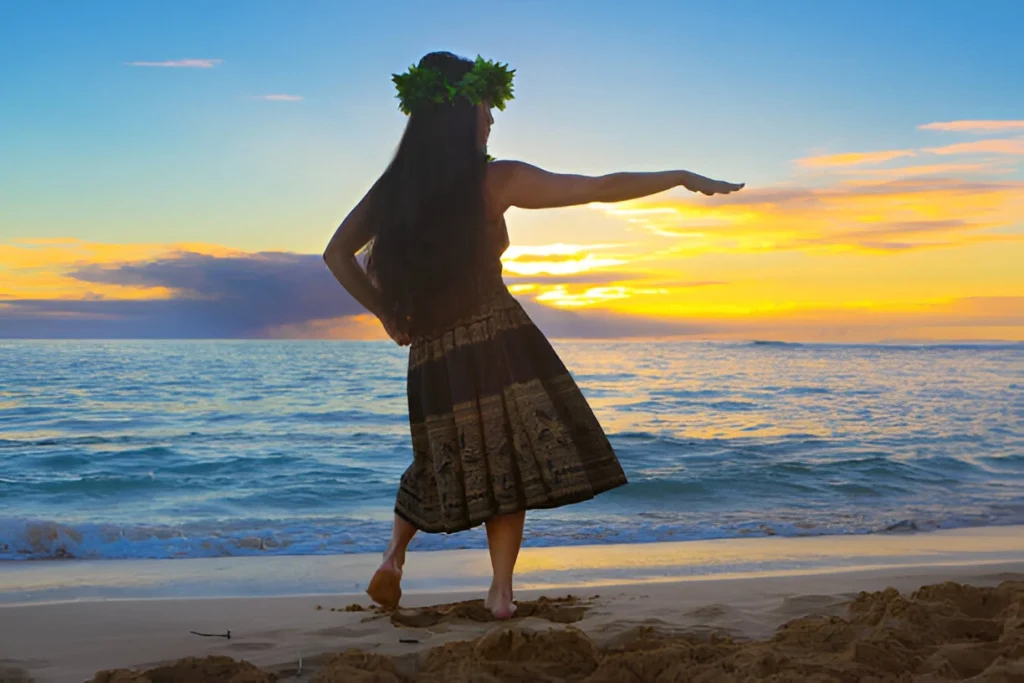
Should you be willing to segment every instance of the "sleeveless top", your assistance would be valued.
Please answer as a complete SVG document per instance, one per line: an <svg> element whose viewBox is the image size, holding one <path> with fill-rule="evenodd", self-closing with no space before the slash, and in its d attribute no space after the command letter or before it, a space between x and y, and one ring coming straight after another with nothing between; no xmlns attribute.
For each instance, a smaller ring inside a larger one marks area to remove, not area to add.
<svg viewBox="0 0 1024 683"><path fill-rule="evenodd" d="M506 224L503 214L496 219L487 219L485 226L492 247L488 250L487 262L484 266L483 276L480 289L465 308L465 313L436 323L425 329L419 329L415 324L411 333L414 338L424 339L437 336L459 325L461 320L478 316L494 300L495 296L507 291L502 277L503 269L501 257L510 245Z"/></svg>
<svg viewBox="0 0 1024 683"><path fill-rule="evenodd" d="M495 260L497 265L498 274L499 278L502 270L501 257L510 245L506 224L503 214L498 220L489 223L488 228L491 234L494 247L493 251Z"/></svg>

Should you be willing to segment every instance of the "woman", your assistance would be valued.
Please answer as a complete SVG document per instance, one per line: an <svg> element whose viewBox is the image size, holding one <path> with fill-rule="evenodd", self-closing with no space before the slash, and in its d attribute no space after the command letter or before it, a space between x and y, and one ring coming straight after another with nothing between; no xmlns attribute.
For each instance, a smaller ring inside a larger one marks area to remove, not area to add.
<svg viewBox="0 0 1024 683"><path fill-rule="evenodd" d="M503 215L509 207L536 209L628 200L682 186L705 195L726 194L744 187L685 172L619 173L597 177L551 173L518 161L491 161L485 152L495 108L512 98L512 70L479 58L474 62L446 53L431 53L404 75L394 75L402 110L410 117L396 154L386 171L337 229L323 256L331 271L349 293L380 320L389 336L399 345L411 345L407 389L414 458L402 478L396 500L392 539L366 592L388 610L397 607L406 548L416 532L452 533L485 524L494 577L485 604L497 619L514 615L512 577L522 538L526 510L549 508L581 502L628 481L591 409L549 343L502 284L500 257L509 244ZM355 255L368 246L365 272Z"/></svg>

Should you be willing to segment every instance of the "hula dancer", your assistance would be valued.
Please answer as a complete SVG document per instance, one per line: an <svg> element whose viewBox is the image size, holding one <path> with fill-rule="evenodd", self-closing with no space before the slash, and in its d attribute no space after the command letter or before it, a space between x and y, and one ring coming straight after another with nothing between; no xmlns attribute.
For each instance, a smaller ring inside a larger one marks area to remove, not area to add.
<svg viewBox="0 0 1024 683"><path fill-rule="evenodd" d="M491 160L486 151L494 107L502 111L513 95L513 69L481 58L471 61L446 53L430 53L406 73L394 76L401 110L410 117L397 151L388 168L339 226L323 256L343 288L379 319L394 342L410 346L407 387L414 456L398 487L392 538L367 593L384 608L396 608L401 595L400 582L407 547L415 533L456 533L485 523L494 577L485 603L497 619L514 615L513 572L521 543L526 511L578 503L627 483L626 475L588 403L552 347L504 285L500 257L509 244L503 213L510 207L532 209L624 201L654 194L679 186L707 195L731 193L744 187L679 170L649 173L618 173L596 177L552 173L519 161ZM355 255L367 249L365 272Z"/></svg>

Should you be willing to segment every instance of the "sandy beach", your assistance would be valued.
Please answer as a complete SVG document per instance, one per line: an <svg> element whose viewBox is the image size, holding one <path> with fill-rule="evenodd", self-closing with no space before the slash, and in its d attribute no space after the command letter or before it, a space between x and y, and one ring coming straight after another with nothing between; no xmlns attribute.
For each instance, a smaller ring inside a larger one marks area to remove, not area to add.
<svg viewBox="0 0 1024 683"><path fill-rule="evenodd" d="M937 680L1018 680L1024 673L1024 528L1005 527L901 536L783 539L524 550L520 616L508 623L494 623L477 600L487 555L476 551L425 553L409 557L409 589L397 614L380 613L356 590L314 595L286 594L302 581L285 570L289 563L318 587L317 564L336 573L337 586L358 586L376 557L244 558L226 562L192 560L145 562L11 563L0 567L0 665L4 680L84 681L105 670L125 668L152 674L100 674L95 680L324 680L558 680L623 681L725 680L768 677L855 680L911 672ZM253 580L254 596L242 596L248 576L237 572L243 563L270 586L277 575L280 596ZM112 600L110 590L119 583L139 588L134 597ZM236 598L217 595L227 572L234 576ZM803 568L779 568L796 552L808 562ZM461 582L460 590L435 588L445 574ZM151 670L189 657L216 659L188 660L160 673ZM571 582L558 581L575 561ZM56 585L63 585L63 599L53 600ZM637 581L614 580L633 572ZM687 555L693 562L668 563Z"/></svg>

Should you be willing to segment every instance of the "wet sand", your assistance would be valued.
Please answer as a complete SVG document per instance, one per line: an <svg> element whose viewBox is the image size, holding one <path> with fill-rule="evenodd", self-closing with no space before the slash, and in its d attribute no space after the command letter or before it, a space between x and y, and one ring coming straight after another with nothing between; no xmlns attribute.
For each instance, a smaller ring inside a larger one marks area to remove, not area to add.
<svg viewBox="0 0 1024 683"><path fill-rule="evenodd" d="M547 588L519 592L520 613L512 622L494 623L478 599L479 591L409 593L396 613L382 613L361 595L102 600L0 606L0 680L79 681L250 681L273 680L362 681L602 681L753 680L776 676L778 680L872 680L913 673L920 680L1021 680L1024 675L1024 556L1015 544L1021 537L1003 529L1004 551L1018 554L1017 560L948 562L921 566L840 569L833 567L789 573L752 573L724 578L713 574L633 584ZM643 563L644 551L634 548L633 562ZM96 672L121 668L130 670L109 674ZM823 551L828 539L816 539Z"/></svg>

